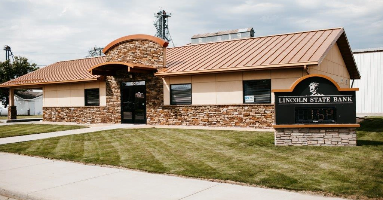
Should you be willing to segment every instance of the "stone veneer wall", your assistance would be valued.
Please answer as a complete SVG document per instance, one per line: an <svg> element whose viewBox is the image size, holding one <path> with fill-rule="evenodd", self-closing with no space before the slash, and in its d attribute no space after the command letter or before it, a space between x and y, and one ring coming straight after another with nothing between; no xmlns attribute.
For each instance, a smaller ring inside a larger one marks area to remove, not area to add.
<svg viewBox="0 0 383 200"><path fill-rule="evenodd" d="M128 41L120 44L110 49L106 54L106 62L120 62L133 63L137 63L145 65L157 67L159 69L164 66L164 55L165 49L158 44L154 42L147 40L136 40L132 41Z"/></svg>
<svg viewBox="0 0 383 200"><path fill-rule="evenodd" d="M356 146L356 128L275 128L275 145L278 146Z"/></svg>
<svg viewBox="0 0 383 200"><path fill-rule="evenodd" d="M122 82L135 81L140 81L144 80L146 83L146 102L147 110L155 110L163 103L163 91L162 79L153 75L153 73L147 74L134 74L132 78L126 73L121 73L115 76L108 76L106 79L106 106L95 106L73 107L43 107L43 121L62 122L91 123L121 123L121 99L120 86Z"/></svg>
<svg viewBox="0 0 383 200"><path fill-rule="evenodd" d="M119 115L116 117L118 123L121 123L121 98L120 87L122 82L137 81L145 81L146 87L146 101L147 119L149 115L148 111L155 110L162 105L163 99L163 84L161 78L155 76L151 73L152 74L136 74L131 78L127 75L122 74L115 76L111 77L107 77L106 88L106 99L107 107L112 110Z"/></svg>
<svg viewBox="0 0 383 200"><path fill-rule="evenodd" d="M258 105L201 105L169 106L162 106L157 109L147 109L147 123L153 125L170 125L203 126L232 127L242 127L265 128L271 128L274 117L274 105L268 104L260 104Z"/></svg>
<svg viewBox="0 0 383 200"><path fill-rule="evenodd" d="M117 118L114 117L117 115L114 115L108 111L108 108L104 106L89 106L85 107L43 107L43 121L62 122L73 122L81 124L89 123L87 124L102 123L118 123Z"/></svg>

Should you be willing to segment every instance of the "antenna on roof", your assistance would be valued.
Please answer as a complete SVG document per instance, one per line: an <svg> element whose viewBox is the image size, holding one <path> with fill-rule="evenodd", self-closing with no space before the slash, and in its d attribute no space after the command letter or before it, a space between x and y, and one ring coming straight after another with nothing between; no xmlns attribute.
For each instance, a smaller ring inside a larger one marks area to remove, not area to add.
<svg viewBox="0 0 383 200"><path fill-rule="evenodd" d="M5 44L4 49L6 52L6 60L9 60L12 55L12 60L14 60L14 58L13 54L11 50L11 47L7 45L6 46Z"/></svg>
<svg viewBox="0 0 383 200"><path fill-rule="evenodd" d="M161 10L158 12L154 14L156 15L153 15L157 18L154 22L154 26L155 26L157 31L155 35L155 36L163 39L167 41L168 42L172 41L174 47L174 44L171 37L168 26L168 18L171 17L171 13L167 14L165 10Z"/></svg>

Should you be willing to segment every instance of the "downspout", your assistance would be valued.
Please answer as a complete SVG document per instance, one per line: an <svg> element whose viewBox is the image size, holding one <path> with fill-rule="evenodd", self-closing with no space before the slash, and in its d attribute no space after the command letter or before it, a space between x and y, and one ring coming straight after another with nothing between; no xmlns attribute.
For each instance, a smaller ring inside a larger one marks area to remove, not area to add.
<svg viewBox="0 0 383 200"><path fill-rule="evenodd" d="M304 69L307 74L308 76L309 74L309 73L307 65L304 65Z"/></svg>
<svg viewBox="0 0 383 200"><path fill-rule="evenodd" d="M352 79L351 89L352 87L353 89L354 80L356 79Z"/></svg>

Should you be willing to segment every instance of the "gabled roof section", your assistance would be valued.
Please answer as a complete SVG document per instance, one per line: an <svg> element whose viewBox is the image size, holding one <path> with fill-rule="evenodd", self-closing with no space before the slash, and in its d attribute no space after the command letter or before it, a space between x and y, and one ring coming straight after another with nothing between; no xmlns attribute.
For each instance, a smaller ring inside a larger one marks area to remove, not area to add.
<svg viewBox="0 0 383 200"><path fill-rule="evenodd" d="M75 60L65 61L58 62L32 72L17 78L4 83L0 85L0 87L12 87L33 85L52 84L57 83L76 82L97 80L99 76L90 74L88 71L92 66L100 64L105 62L105 57L95 57L93 58L88 58Z"/></svg>
<svg viewBox="0 0 383 200"><path fill-rule="evenodd" d="M355 62L352 51L347 38L345 31L343 31L339 38L336 42L340 50L342 56L345 63L351 79L360 79L361 77L358 69ZM325 54L320 61L321 62L324 58ZM333 43L331 46L332 47Z"/></svg>
<svg viewBox="0 0 383 200"><path fill-rule="evenodd" d="M341 50L350 75L355 78L359 77L355 63L349 46L343 28L328 29L284 34L252 38L201 44L170 48L167 49L167 68L155 74L162 76L202 73L210 73L228 71L260 70L265 69L289 67L303 67L311 65L318 65L323 59L333 45L337 42Z"/></svg>

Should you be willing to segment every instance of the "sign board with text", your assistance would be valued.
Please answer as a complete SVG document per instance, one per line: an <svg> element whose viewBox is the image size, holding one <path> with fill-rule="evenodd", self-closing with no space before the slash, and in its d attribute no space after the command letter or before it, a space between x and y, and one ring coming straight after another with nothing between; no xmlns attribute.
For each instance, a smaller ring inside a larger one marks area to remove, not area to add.
<svg viewBox="0 0 383 200"><path fill-rule="evenodd" d="M320 75L310 75L301 78L290 90L283 90L275 91L275 121L277 125L280 124L356 124L356 114L355 89L345 88L340 88L333 80L328 77Z"/></svg>

